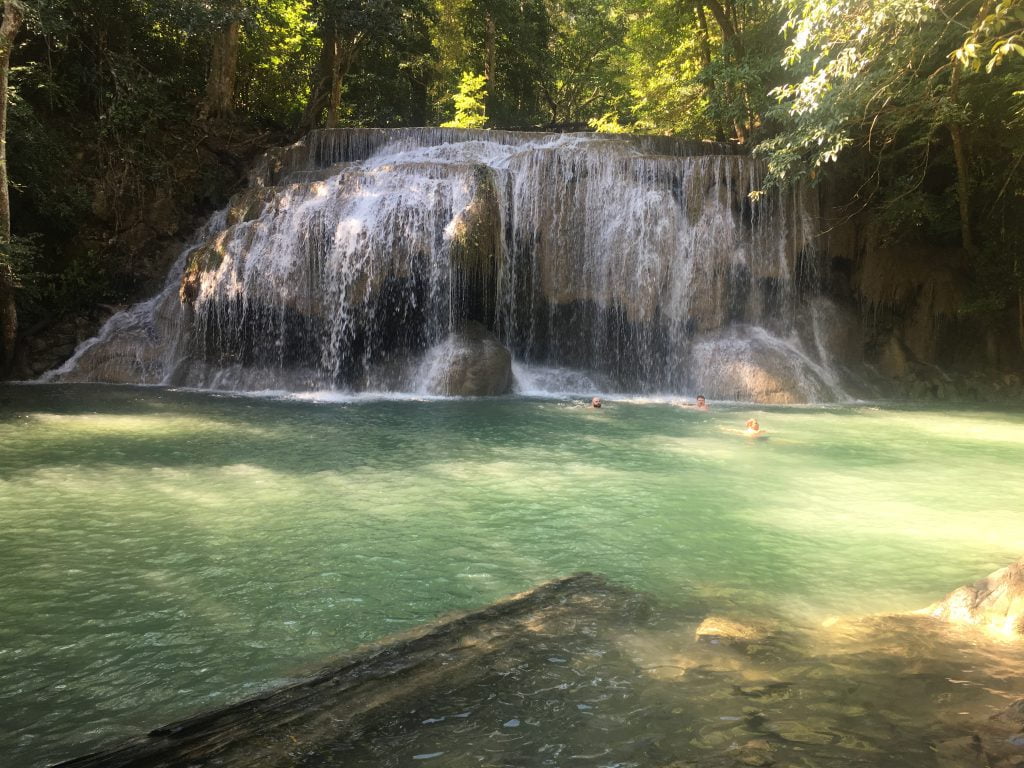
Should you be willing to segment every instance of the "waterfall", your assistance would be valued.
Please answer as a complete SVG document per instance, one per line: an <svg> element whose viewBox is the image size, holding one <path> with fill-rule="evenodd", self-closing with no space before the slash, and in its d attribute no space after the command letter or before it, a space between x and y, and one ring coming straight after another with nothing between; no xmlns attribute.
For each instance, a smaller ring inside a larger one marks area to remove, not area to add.
<svg viewBox="0 0 1024 768"><path fill-rule="evenodd" d="M161 295L116 316L50 379L131 382L225 389L425 391L461 328L469 322L487 331L511 352L514 371L546 371L544 381L587 382L611 391L691 393L699 390L712 397L782 401L829 400L843 395L809 307L817 301L814 209L803 192L761 194L761 164L726 145L646 137L437 129L347 129L313 132L303 142L268 153L252 172L249 186L201 230L176 264ZM518 389L532 392L536 376Z"/></svg>

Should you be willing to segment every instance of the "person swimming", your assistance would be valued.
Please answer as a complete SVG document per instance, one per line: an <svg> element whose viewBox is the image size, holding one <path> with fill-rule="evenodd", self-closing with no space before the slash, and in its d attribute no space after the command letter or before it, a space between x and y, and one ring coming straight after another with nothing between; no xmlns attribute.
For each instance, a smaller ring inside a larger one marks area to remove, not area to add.
<svg viewBox="0 0 1024 768"><path fill-rule="evenodd" d="M591 401L591 408L602 408L602 403L601 398L597 397L593 397Z"/></svg>
<svg viewBox="0 0 1024 768"><path fill-rule="evenodd" d="M748 437L762 437L766 435L766 431L762 430L756 418L750 418L745 423L745 430L744 435Z"/></svg>
<svg viewBox="0 0 1024 768"><path fill-rule="evenodd" d="M672 405L683 408L694 408L698 410L707 411L709 407L706 402L706 399L704 395L698 395L694 404L676 401L672 401Z"/></svg>

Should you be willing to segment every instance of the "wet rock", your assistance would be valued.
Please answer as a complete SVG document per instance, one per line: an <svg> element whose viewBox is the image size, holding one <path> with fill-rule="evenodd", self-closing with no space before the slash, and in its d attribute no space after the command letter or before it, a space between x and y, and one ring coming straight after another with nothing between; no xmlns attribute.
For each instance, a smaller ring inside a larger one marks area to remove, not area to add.
<svg viewBox="0 0 1024 768"><path fill-rule="evenodd" d="M822 376L823 369L808 358L793 354L793 349L786 340L773 337L756 329L743 330L697 336L692 349L691 381L693 389L706 393L709 397L767 403L787 404L834 399L835 393L830 385Z"/></svg>
<svg viewBox="0 0 1024 768"><path fill-rule="evenodd" d="M1024 698L1014 702L1006 708L992 717L992 721L1011 724L1020 726L1024 729Z"/></svg>
<svg viewBox="0 0 1024 768"><path fill-rule="evenodd" d="M973 724L972 733L944 740L935 745L938 767L945 768L983 766L987 768L1019 768L1024 765L1024 700L1019 700L984 721Z"/></svg>
<svg viewBox="0 0 1024 768"><path fill-rule="evenodd" d="M940 742L936 746L935 751L936 765L941 768L990 768L990 762L982 744L981 738L976 735L972 735Z"/></svg>
<svg viewBox="0 0 1024 768"><path fill-rule="evenodd" d="M786 682L775 682L762 685L740 685L734 686L734 693L751 698L787 698L791 693L791 684Z"/></svg>
<svg viewBox="0 0 1024 768"><path fill-rule="evenodd" d="M888 341L883 345L878 354L877 367L882 374L893 378L905 377L908 373L908 362L907 355L902 345L896 337L890 337Z"/></svg>
<svg viewBox="0 0 1024 768"><path fill-rule="evenodd" d="M913 381L908 390L909 397L915 400L921 400L930 399L933 395L933 387L928 382L922 381Z"/></svg>
<svg viewBox="0 0 1024 768"><path fill-rule="evenodd" d="M832 729L832 724L820 721L788 720L779 720L771 723L765 727L787 741L805 744L826 745L837 743L838 738Z"/></svg>
<svg viewBox="0 0 1024 768"><path fill-rule="evenodd" d="M953 591L942 600L917 612L951 623L977 627L990 635L1003 639L1017 639L1024 635L1024 558L994 572L974 584L963 586Z"/></svg>
<svg viewBox="0 0 1024 768"><path fill-rule="evenodd" d="M703 620L696 630L695 635L696 640L713 644L744 645L763 641L771 635L766 628L757 626L744 624L724 617L710 616Z"/></svg>
<svg viewBox="0 0 1024 768"><path fill-rule="evenodd" d="M745 766L765 767L774 765L775 761L771 753L771 748L767 741L761 740L753 740L743 746L737 759L739 764Z"/></svg>
<svg viewBox="0 0 1024 768"><path fill-rule="evenodd" d="M469 323L463 330L453 334L429 355L424 367L423 376L427 390L433 394L452 396L483 396L508 394L512 387L511 354L496 337L479 324Z"/></svg>

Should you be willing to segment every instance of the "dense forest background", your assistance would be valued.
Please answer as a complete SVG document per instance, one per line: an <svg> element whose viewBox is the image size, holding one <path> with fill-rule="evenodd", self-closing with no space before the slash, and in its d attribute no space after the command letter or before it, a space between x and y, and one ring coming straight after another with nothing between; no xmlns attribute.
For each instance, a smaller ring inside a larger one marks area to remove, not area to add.
<svg viewBox="0 0 1024 768"><path fill-rule="evenodd" d="M5 97L6 168L0 162L0 373L26 374L49 329L71 322L91 330L101 314L155 290L187 231L239 187L253 157L268 146L295 140L312 127L447 125L470 127L660 133L739 143L765 158L765 188L809 180L819 190L825 224L824 246L852 262L879 261L853 298L898 311L905 291L932 291L925 313L943 313L973 332L989 330L1021 351L1024 329L1024 0L4 0L0 47L0 91ZM1014 355L991 353L989 363L1006 363ZM944 283L920 277L943 268Z"/></svg>

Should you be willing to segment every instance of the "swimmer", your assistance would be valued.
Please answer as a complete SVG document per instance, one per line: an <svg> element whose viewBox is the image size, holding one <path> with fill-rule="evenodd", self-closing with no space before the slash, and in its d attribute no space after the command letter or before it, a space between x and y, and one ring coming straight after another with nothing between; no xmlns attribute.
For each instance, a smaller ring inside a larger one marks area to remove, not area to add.
<svg viewBox="0 0 1024 768"><path fill-rule="evenodd" d="M602 408L602 400L598 397L593 397L591 401L591 407L597 409Z"/></svg>
<svg viewBox="0 0 1024 768"><path fill-rule="evenodd" d="M694 404L684 403L673 401L673 405L684 408L694 408L698 410L706 411L710 410L704 395L698 395Z"/></svg>
<svg viewBox="0 0 1024 768"><path fill-rule="evenodd" d="M753 437L757 438L766 436L766 432L762 430L756 418L750 418L745 423L746 428L744 434L748 437Z"/></svg>

